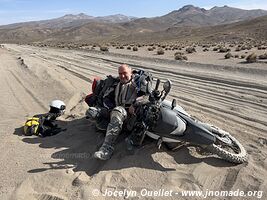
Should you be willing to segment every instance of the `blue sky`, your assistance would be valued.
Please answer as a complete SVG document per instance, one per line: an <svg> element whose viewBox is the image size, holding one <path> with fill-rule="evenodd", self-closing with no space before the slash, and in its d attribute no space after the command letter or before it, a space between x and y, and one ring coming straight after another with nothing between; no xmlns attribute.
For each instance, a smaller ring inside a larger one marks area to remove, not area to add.
<svg viewBox="0 0 267 200"><path fill-rule="evenodd" d="M251 9L262 9L267 10L267 0L218 0L214 1L210 0L201 1L197 0L190 1L178 0L0 0L0 25L8 24L17 22L41 20L54 18L62 16L66 14L77 14L82 12L88 15L95 16L103 16L115 14L122 14L130 16L143 17L149 17L160 16L189 4L191 4L203 8L209 9L214 6L222 6L226 5L250 10Z"/></svg>

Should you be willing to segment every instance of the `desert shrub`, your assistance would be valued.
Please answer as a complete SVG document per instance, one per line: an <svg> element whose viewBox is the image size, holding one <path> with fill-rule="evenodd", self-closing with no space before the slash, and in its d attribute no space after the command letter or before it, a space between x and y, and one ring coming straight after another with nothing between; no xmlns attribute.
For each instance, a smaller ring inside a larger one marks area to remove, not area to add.
<svg viewBox="0 0 267 200"><path fill-rule="evenodd" d="M121 47L117 46L116 45L116 49L119 49Z"/></svg>
<svg viewBox="0 0 267 200"><path fill-rule="evenodd" d="M218 51L219 48L218 47L214 47L213 50L214 51Z"/></svg>
<svg viewBox="0 0 267 200"><path fill-rule="evenodd" d="M135 46L131 49L134 51L138 51L138 47Z"/></svg>
<svg viewBox="0 0 267 200"><path fill-rule="evenodd" d="M257 55L254 53L251 54L246 57L246 61L249 63L252 63L257 61Z"/></svg>
<svg viewBox="0 0 267 200"><path fill-rule="evenodd" d="M240 56L241 59L243 59L247 56L243 54L243 55Z"/></svg>
<svg viewBox="0 0 267 200"><path fill-rule="evenodd" d="M266 53L262 55L259 55L259 59L267 59L267 53Z"/></svg>
<svg viewBox="0 0 267 200"><path fill-rule="evenodd" d="M258 46L258 50L265 50L267 48L264 46Z"/></svg>
<svg viewBox="0 0 267 200"><path fill-rule="evenodd" d="M174 56L179 55L184 55L184 53L182 52L176 52L175 51Z"/></svg>
<svg viewBox="0 0 267 200"><path fill-rule="evenodd" d="M236 47L235 51L240 51L242 49L240 47Z"/></svg>
<svg viewBox="0 0 267 200"><path fill-rule="evenodd" d="M251 50L252 49L252 45L248 45L247 48L247 50Z"/></svg>
<svg viewBox="0 0 267 200"><path fill-rule="evenodd" d="M147 50L149 51L153 51L155 49L152 47L148 47Z"/></svg>
<svg viewBox="0 0 267 200"><path fill-rule="evenodd" d="M131 46L129 46L128 45L127 50L131 50Z"/></svg>
<svg viewBox="0 0 267 200"><path fill-rule="evenodd" d="M241 50L249 50L253 47L250 45L243 45L241 48Z"/></svg>
<svg viewBox="0 0 267 200"><path fill-rule="evenodd" d="M104 46L101 46L100 49L102 51L108 51L109 50L108 47Z"/></svg>
<svg viewBox="0 0 267 200"><path fill-rule="evenodd" d="M209 49L208 48L204 48L203 51L204 52L209 51Z"/></svg>
<svg viewBox="0 0 267 200"><path fill-rule="evenodd" d="M164 50L161 48L160 47L157 51L158 56L159 55L163 55L164 54Z"/></svg>
<svg viewBox="0 0 267 200"><path fill-rule="evenodd" d="M224 55L225 59L228 59L234 56L229 52L226 54L225 53L225 57Z"/></svg>
<svg viewBox="0 0 267 200"><path fill-rule="evenodd" d="M124 46L120 46L119 49L124 49Z"/></svg>
<svg viewBox="0 0 267 200"><path fill-rule="evenodd" d="M239 55L235 54L237 55L234 55L234 58L239 58Z"/></svg>
<svg viewBox="0 0 267 200"><path fill-rule="evenodd" d="M177 46L175 46L171 49L174 50L178 50L179 47Z"/></svg>
<svg viewBox="0 0 267 200"><path fill-rule="evenodd" d="M241 50L246 50L246 46L241 46Z"/></svg>
<svg viewBox="0 0 267 200"><path fill-rule="evenodd" d="M181 55L182 54L177 54L175 55L174 56L175 60L188 60L187 56Z"/></svg>
<svg viewBox="0 0 267 200"><path fill-rule="evenodd" d="M230 49L228 49L225 47L221 47L219 50L220 53L224 53L230 51Z"/></svg>
<svg viewBox="0 0 267 200"><path fill-rule="evenodd" d="M196 52L196 49L193 47L190 47L186 48L186 51L187 53L191 53Z"/></svg>

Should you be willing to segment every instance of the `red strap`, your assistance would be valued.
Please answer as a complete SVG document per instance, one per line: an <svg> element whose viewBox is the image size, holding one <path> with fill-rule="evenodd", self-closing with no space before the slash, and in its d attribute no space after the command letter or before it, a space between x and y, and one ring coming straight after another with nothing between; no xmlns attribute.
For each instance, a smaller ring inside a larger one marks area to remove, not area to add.
<svg viewBox="0 0 267 200"><path fill-rule="evenodd" d="M101 80L100 79L99 77L95 77L93 82L92 85L92 91L93 93L96 87L97 81Z"/></svg>

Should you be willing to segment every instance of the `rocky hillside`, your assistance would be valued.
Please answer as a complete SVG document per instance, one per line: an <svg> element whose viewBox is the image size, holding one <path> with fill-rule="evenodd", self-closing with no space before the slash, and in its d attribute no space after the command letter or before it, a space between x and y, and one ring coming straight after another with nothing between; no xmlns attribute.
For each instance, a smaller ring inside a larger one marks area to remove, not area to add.
<svg viewBox="0 0 267 200"><path fill-rule="evenodd" d="M120 41L129 40L133 41L156 40L156 39L165 40L181 37L201 36L202 35L206 37L206 33L211 34L225 32L225 29L233 30L233 34L239 34L238 30L235 26L239 27L246 32L253 32L252 35L255 35L264 33L264 29L265 25L260 21L266 18L257 18L262 16L267 15L267 11L263 10L243 10L226 6L222 7L214 7L208 10L190 5L187 5L180 9L159 17L149 18L137 18L121 15L114 15L102 17L94 17L82 13L77 15L67 15L55 19L31 22L11 24L11 25L0 26L0 42L13 43L44 42L53 41L91 42L105 40L115 40ZM255 19L259 27L255 29L255 24L250 20Z"/></svg>

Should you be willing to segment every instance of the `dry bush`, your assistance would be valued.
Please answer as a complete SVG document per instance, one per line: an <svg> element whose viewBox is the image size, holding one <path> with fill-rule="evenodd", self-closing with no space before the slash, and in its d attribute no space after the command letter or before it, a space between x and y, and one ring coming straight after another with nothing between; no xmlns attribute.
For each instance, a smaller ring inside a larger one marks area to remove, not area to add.
<svg viewBox="0 0 267 200"><path fill-rule="evenodd" d="M108 47L104 46L101 46L100 49L102 51L109 51Z"/></svg>
<svg viewBox="0 0 267 200"><path fill-rule="evenodd" d="M235 51L240 51L242 49L240 47L236 47Z"/></svg>
<svg viewBox="0 0 267 200"><path fill-rule="evenodd" d="M225 57L224 55L225 59L229 59L234 56L229 52L226 54L225 53Z"/></svg>
<svg viewBox="0 0 267 200"><path fill-rule="evenodd" d="M204 48L203 51L204 52L209 51L209 49L208 48Z"/></svg>
<svg viewBox="0 0 267 200"><path fill-rule="evenodd" d="M230 51L230 49L225 48L227 47L222 47L219 49L219 53L225 53Z"/></svg>
<svg viewBox="0 0 267 200"><path fill-rule="evenodd" d="M243 55L240 56L241 59L243 59L247 56L243 54Z"/></svg>
<svg viewBox="0 0 267 200"><path fill-rule="evenodd" d="M267 59L267 53L261 55L260 54L258 58L261 59Z"/></svg>
<svg viewBox="0 0 267 200"><path fill-rule="evenodd" d="M251 54L246 57L247 64L248 63L253 63L257 61L257 55L254 53Z"/></svg>
<svg viewBox="0 0 267 200"><path fill-rule="evenodd" d="M182 52L175 52L174 56L179 55L184 55L184 53Z"/></svg>
<svg viewBox="0 0 267 200"><path fill-rule="evenodd" d="M171 49L174 50L178 50L180 48L177 46L175 46Z"/></svg>
<svg viewBox="0 0 267 200"><path fill-rule="evenodd" d="M131 50L131 46L129 46L128 45L127 50Z"/></svg>
<svg viewBox="0 0 267 200"><path fill-rule="evenodd" d="M186 51L187 53L191 53L196 52L196 49L193 47L190 47L186 48Z"/></svg>
<svg viewBox="0 0 267 200"><path fill-rule="evenodd" d="M213 50L214 51L218 51L219 48L218 47L214 47Z"/></svg>
<svg viewBox="0 0 267 200"><path fill-rule="evenodd" d="M251 50L252 46L250 45L243 45L241 48L241 50Z"/></svg>
<svg viewBox="0 0 267 200"><path fill-rule="evenodd" d="M157 51L158 56L159 55L163 55L164 54L164 50L161 48L160 47Z"/></svg>
<svg viewBox="0 0 267 200"><path fill-rule="evenodd" d="M177 55L174 55L175 60L188 60L187 56L179 54L175 54Z"/></svg>
<svg viewBox="0 0 267 200"><path fill-rule="evenodd" d="M267 48L264 46L258 46L258 50L265 50Z"/></svg>
<svg viewBox="0 0 267 200"><path fill-rule="evenodd" d="M131 49L134 51L138 51L138 47L135 46Z"/></svg>
<svg viewBox="0 0 267 200"><path fill-rule="evenodd" d="M239 58L239 55L235 54L237 55L234 55L234 58Z"/></svg>
<svg viewBox="0 0 267 200"><path fill-rule="evenodd" d="M124 49L124 46L120 46L119 49Z"/></svg>
<svg viewBox="0 0 267 200"><path fill-rule="evenodd" d="M155 49L152 47L148 47L147 50L149 51L153 51Z"/></svg>
<svg viewBox="0 0 267 200"><path fill-rule="evenodd" d="M209 45L206 44L202 45L202 48L209 48L211 46Z"/></svg>

